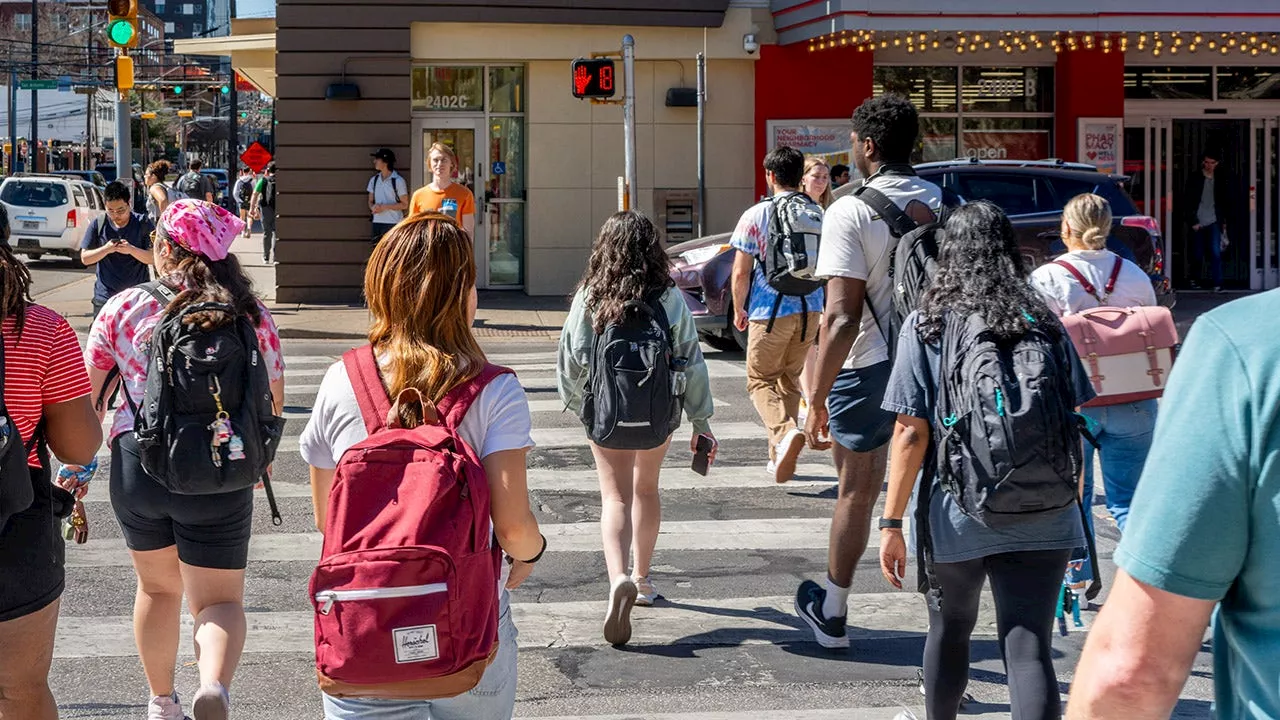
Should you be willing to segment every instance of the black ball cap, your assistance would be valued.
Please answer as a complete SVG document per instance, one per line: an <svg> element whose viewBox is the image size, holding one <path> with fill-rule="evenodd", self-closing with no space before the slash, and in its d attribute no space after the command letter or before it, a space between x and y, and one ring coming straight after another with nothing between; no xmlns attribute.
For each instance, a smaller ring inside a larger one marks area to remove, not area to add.
<svg viewBox="0 0 1280 720"><path fill-rule="evenodd" d="M391 150L387 148L382 148L371 154L371 157L380 159L389 164L394 164L396 159L395 153Z"/></svg>

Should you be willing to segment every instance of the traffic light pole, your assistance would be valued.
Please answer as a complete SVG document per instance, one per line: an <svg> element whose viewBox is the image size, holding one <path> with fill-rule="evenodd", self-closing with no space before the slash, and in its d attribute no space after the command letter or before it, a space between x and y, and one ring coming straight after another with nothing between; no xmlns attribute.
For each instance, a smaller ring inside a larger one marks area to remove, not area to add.
<svg viewBox="0 0 1280 720"><path fill-rule="evenodd" d="M634 67L635 47L634 37L629 34L624 36L622 49L625 84L623 112L624 118L624 166L628 210L638 210L637 161L635 116L636 112L635 78Z"/></svg>
<svg viewBox="0 0 1280 720"><path fill-rule="evenodd" d="M132 181L131 114L128 98L128 91L117 89L117 98L115 139L117 180L125 184L133 193ZM124 54L124 51L117 49L117 56Z"/></svg>
<svg viewBox="0 0 1280 720"><path fill-rule="evenodd" d="M30 136L28 140L29 160L27 168L27 172L38 172L39 168L38 163L38 90L33 88L31 94L30 113ZM38 44L38 0L31 0L31 78L35 78L39 69Z"/></svg>

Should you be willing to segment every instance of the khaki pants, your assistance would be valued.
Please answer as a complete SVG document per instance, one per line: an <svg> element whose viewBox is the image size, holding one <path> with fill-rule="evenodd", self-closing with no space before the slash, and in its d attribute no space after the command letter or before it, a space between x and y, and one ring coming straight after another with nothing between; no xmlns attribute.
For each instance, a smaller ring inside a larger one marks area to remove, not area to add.
<svg viewBox="0 0 1280 720"><path fill-rule="evenodd" d="M805 330L803 340L801 334L803 313L777 317L771 332L765 332L769 321L753 321L749 322L746 366L748 378L748 393L768 431L770 459L774 458L774 449L788 431L796 428L801 394L799 379L803 368L807 352L814 343L818 332L821 314L811 311L803 323Z"/></svg>

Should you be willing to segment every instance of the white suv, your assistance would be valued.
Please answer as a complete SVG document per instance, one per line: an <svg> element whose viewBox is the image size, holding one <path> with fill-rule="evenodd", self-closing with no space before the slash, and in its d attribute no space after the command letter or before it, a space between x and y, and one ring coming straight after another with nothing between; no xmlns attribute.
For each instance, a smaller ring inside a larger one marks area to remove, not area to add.
<svg viewBox="0 0 1280 720"><path fill-rule="evenodd" d="M16 253L28 255L34 261L47 253L65 256L78 263L81 244L87 229L94 219L105 213L105 201L99 188L88 182L67 176L20 173L5 179L0 185L0 201L8 213L11 230L10 245Z"/></svg>

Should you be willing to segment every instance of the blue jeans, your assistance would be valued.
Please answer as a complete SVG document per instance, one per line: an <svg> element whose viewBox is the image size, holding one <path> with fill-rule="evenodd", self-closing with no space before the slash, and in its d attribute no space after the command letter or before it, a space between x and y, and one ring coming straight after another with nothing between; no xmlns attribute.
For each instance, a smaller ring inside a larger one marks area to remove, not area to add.
<svg viewBox="0 0 1280 720"><path fill-rule="evenodd" d="M1196 273L1200 272L1199 268L1207 253L1209 259L1211 279L1214 287L1220 287L1222 282L1221 239L1221 227L1219 222L1208 226L1204 226L1199 230L1194 232L1194 237L1192 247Z"/></svg>
<svg viewBox="0 0 1280 720"><path fill-rule="evenodd" d="M1106 506L1123 533L1131 503L1151 445L1158 405L1155 399L1116 405L1082 408L1081 412L1096 422L1099 428L1096 438L1100 446L1102 472ZM1084 445L1084 482L1083 495L1086 505L1089 531L1093 532L1093 519L1092 506L1095 488L1094 465L1095 447L1086 441ZM1090 564L1086 563L1079 571L1073 571L1070 578L1077 582L1091 579Z"/></svg>
<svg viewBox="0 0 1280 720"><path fill-rule="evenodd" d="M493 662L486 670L479 684L469 692L455 697L435 700L392 700L335 698L322 693L326 720L498 720L509 719L513 716L517 682L517 630L512 619L510 610L504 602L499 624L499 649Z"/></svg>

